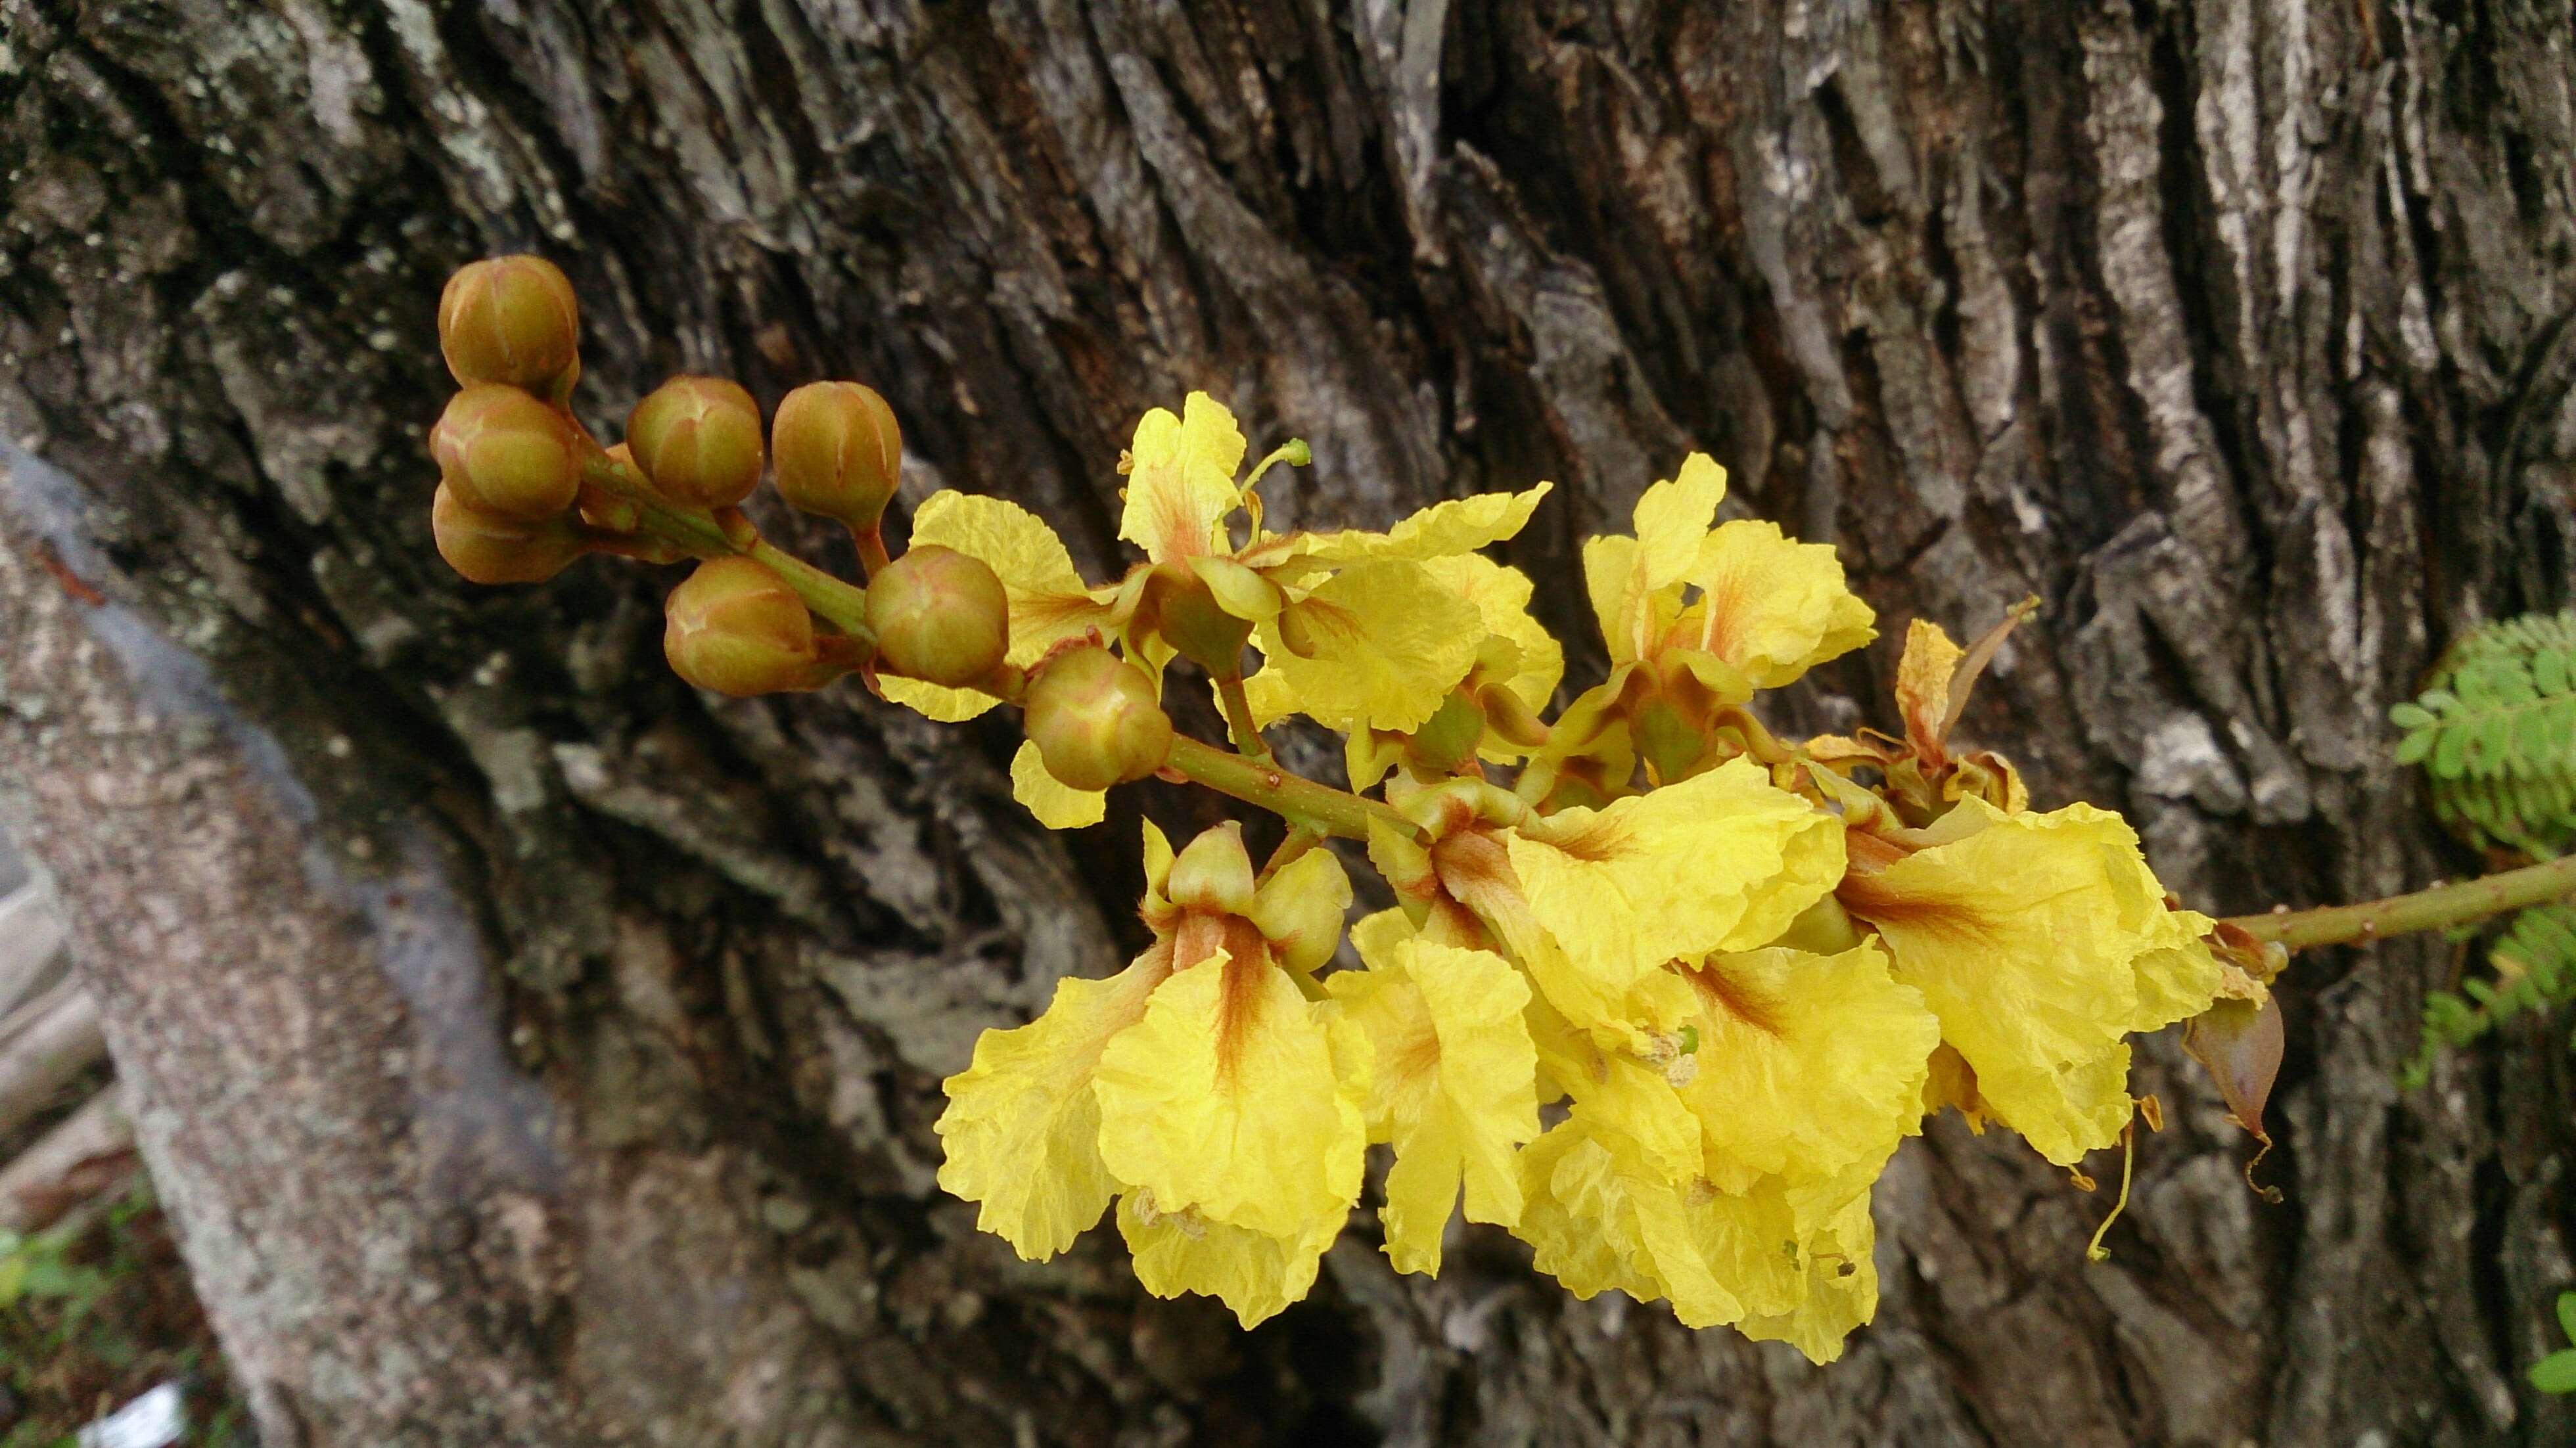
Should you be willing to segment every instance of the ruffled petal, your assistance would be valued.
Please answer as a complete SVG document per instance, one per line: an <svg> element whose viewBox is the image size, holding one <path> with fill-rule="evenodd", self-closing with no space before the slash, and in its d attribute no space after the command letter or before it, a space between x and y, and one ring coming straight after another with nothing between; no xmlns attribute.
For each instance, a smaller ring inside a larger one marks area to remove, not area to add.
<svg viewBox="0 0 2576 1448"><path fill-rule="evenodd" d="M1409 732L1426 722L1468 671L1483 637L1478 608L1415 562L1364 563L1340 572L1290 608L1308 651L1301 655L1281 642L1288 615L1260 626L1259 641L1268 663L1251 681L1259 704L1292 701L1295 708L1331 728L1347 731L1364 727Z"/></svg>
<svg viewBox="0 0 2576 1448"><path fill-rule="evenodd" d="M1743 673L1759 689L1783 686L1816 665L1869 643L1876 635L1873 610L1848 590L1842 565L1830 545L1794 543L1774 523L1737 520L1706 534L1687 581L1702 589L1702 599L1680 618L1679 632Z"/></svg>
<svg viewBox="0 0 2576 1448"><path fill-rule="evenodd" d="M1614 802L1602 810L1565 809L1547 819L1543 839L1515 831L1508 837L1510 861L1534 915L1561 945L1573 969L1592 980L1600 998L1617 999L1667 961L1756 946L1778 936L1796 916L1830 890L1843 873L1843 831L1836 818L1773 786L1762 768L1741 757L1683 782ZM1599 1009L1594 1000L1557 1002L1586 1025Z"/></svg>
<svg viewBox="0 0 2576 1448"><path fill-rule="evenodd" d="M1062 979L1047 1010L1025 1027L985 1032L978 1040L970 1067L942 1083L950 1102L935 1125L946 1152L938 1183L956 1197L979 1203L978 1227L1003 1237L1024 1259L1043 1260L1066 1248L1079 1233L1097 1221L1117 1187L1096 1146L1100 1116L1092 1087L1093 1072L1112 1039L1144 1018L1150 996L1169 974L1169 949L1158 947L1109 980Z"/></svg>
<svg viewBox="0 0 2576 1448"><path fill-rule="evenodd" d="M1437 1273L1443 1232L1463 1189L1468 1219L1508 1226L1518 1218L1522 1198L1513 1150L1538 1134L1535 1051L1522 1016L1531 994L1523 978L1498 956L1409 938L1371 961L1369 970L1337 974L1327 981L1332 997L1371 1042L1374 1082L1368 1114L1371 1140L1392 1142L1396 1159L1386 1181L1385 1249L1399 1271Z"/></svg>

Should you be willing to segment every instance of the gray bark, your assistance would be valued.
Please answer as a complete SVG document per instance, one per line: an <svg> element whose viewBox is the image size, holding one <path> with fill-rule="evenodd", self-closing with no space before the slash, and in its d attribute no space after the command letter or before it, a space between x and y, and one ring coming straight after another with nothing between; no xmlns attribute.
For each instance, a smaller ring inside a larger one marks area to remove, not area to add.
<svg viewBox="0 0 2576 1448"><path fill-rule="evenodd" d="M2572 1266L2565 1023L2516 1028L2402 1096L2389 1083L2451 948L2417 941L2300 961L2267 1209L2237 1179L2244 1146L2169 1040L2143 1050L2140 1083L2172 1106L2106 1266L2081 1251L2102 1206L2007 1140L1937 1124L1879 1190L1885 1305L1831 1370L1612 1298L1576 1304L1480 1230L1436 1283L1394 1278L1357 1224L1309 1304L1241 1337L1207 1304L1143 1298L1106 1231L1055 1265L1024 1267L934 1189L936 1085L973 1038L1130 947L1132 814L1072 842L1039 832L1007 798L1003 726L938 729L857 694L718 704L661 669L656 576L595 561L540 589L467 589L430 552L422 433L442 401L431 300L461 260L534 246L571 270L588 312L584 405L609 432L640 389L682 367L738 374L766 399L823 374L870 380L906 420L912 498L942 483L1011 495L1056 521L1097 576L1112 564L1113 458L1138 411L1203 386L1318 457L1278 507L1287 519L1379 524L1428 499L1555 478L1565 489L1513 551L1570 637L1581 615L1573 549L1695 445L1731 468L1740 505L1839 544L1881 616L1980 630L2026 592L2047 602L1984 687L1965 731L2024 762L2044 803L2082 797L2129 810L2175 888L2219 910L2370 896L2473 866L2433 838L2380 720L2443 641L2472 620L2565 602L2576 483L2576 40L2567 9L2519 0L1505 4L1008 0L1003 4L0 0L0 420L25 449L0 496L0 766L10 824L59 877L135 1126L230 1359L272 1444L1443 1443L2564 1444L2576 1417L2523 1383ZM1798 723L1887 722L1888 639L1794 700ZM846 562L820 528L764 513L777 535Z"/></svg>

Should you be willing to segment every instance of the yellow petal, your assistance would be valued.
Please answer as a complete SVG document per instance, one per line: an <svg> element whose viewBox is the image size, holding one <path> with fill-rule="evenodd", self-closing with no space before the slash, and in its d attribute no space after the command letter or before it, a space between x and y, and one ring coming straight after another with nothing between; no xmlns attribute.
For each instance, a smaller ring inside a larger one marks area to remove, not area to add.
<svg viewBox="0 0 2576 1448"><path fill-rule="evenodd" d="M1770 522L1736 521L1706 534L1687 580L1704 591L1696 606L1698 645L1740 670L1758 688L1774 688L1791 682L1812 667L1865 644L1875 637L1873 611L1848 591L1842 566L1831 546L1791 542ZM1691 634L1692 614L1684 614L1679 632Z"/></svg>
<svg viewBox="0 0 2576 1448"><path fill-rule="evenodd" d="M1386 1180L1385 1248L1398 1271L1438 1273L1443 1232L1463 1189L1468 1220L1511 1225L1522 1205L1514 1149L1537 1135L1536 1055L1522 1016L1531 994L1522 976L1498 955L1417 940L1405 940L1363 971L1338 973L1326 982L1333 998L1370 1041L1375 1072L1368 1110L1371 1139L1393 1143L1395 1160Z"/></svg>
<svg viewBox="0 0 2576 1448"><path fill-rule="evenodd" d="M1713 956L1699 966L1677 971L1698 996L1696 1072L1681 1092L1704 1127L1709 1178L1722 1190L1745 1192L1763 1175L1807 1183L1862 1167L1874 1173L1920 1121L1927 1059L1939 1042L1939 1027L1917 990L1892 980L1886 955L1868 940L1836 956L1779 948Z"/></svg>
<svg viewBox="0 0 2576 1448"><path fill-rule="evenodd" d="M1023 741L1013 760L1010 772L1014 796L1046 827L1057 830L1078 828L1100 823L1106 815L1106 792L1078 789L1059 782L1046 770L1038 746L1032 741Z"/></svg>
<svg viewBox="0 0 2576 1448"><path fill-rule="evenodd" d="M1003 1236L1024 1259L1043 1260L1062 1250L1099 1217L1116 1187L1097 1149L1099 1113L1091 1083L1099 1059L1112 1038L1143 1019L1150 995L1168 976L1169 948L1156 948L1110 980L1062 979L1048 1009L1025 1027L984 1032L968 1069L942 1083L950 1102L935 1125L946 1155L937 1177L944 1190L979 1205L978 1228Z"/></svg>
<svg viewBox="0 0 2576 1448"><path fill-rule="evenodd" d="M1109 1043L1092 1083L1101 1107L1100 1154L1117 1180L1151 1191L1158 1207L1281 1237L1299 1234L1320 1218L1345 1211L1357 1197L1365 1133L1358 1101L1343 1087L1326 1022L1288 975L1265 958L1232 959L1223 950L1176 974L1155 991L1142 1021Z"/></svg>
<svg viewBox="0 0 2576 1448"><path fill-rule="evenodd" d="M1639 621L1632 610L1631 582L1638 568L1639 546L1636 539L1619 535L1599 535L1585 541L1581 556L1587 596L1614 667L1638 659L1641 647Z"/></svg>
<svg viewBox="0 0 2576 1448"><path fill-rule="evenodd" d="M1518 667L1502 683L1537 712L1549 704L1563 673L1563 655L1560 643L1527 612L1535 587L1523 572L1472 553L1428 561L1423 565L1440 584L1475 605L1485 634L1507 638L1518 650Z"/></svg>
<svg viewBox="0 0 2576 1448"><path fill-rule="evenodd" d="M1524 492L1483 494L1438 503L1412 514L1383 535L1351 529L1307 538L1301 552L1323 561L1345 563L1373 560L1421 561L1470 553L1518 534L1553 485L1542 481Z"/></svg>
<svg viewBox="0 0 2576 1448"><path fill-rule="evenodd" d="M1879 1285L1874 1263L1875 1232L1867 1193L1849 1201L1824 1230L1805 1241L1802 1259L1805 1267L1802 1300L1789 1311L1749 1315L1735 1326L1752 1341L1785 1341L1798 1348L1810 1361L1822 1365L1840 1358L1849 1332L1874 1317Z"/></svg>
<svg viewBox="0 0 2576 1448"><path fill-rule="evenodd" d="M1764 1338L1786 1337L1820 1360L1839 1351L1840 1336L1874 1309L1876 1289L1865 1265L1868 1176L1859 1175L1822 1186L1804 1203L1773 1179L1746 1193L1719 1192L1703 1181L1673 1182L1635 1171L1579 1111L1521 1153L1527 1205L1516 1233L1535 1247L1535 1264L1581 1298L1613 1286L1643 1301L1668 1298L1679 1320L1695 1328L1734 1323Z"/></svg>
<svg viewBox="0 0 2576 1448"><path fill-rule="evenodd" d="M1262 687L1264 698L1275 700L1273 689L1283 689L1298 710L1334 729L1375 728L1410 732L1427 721L1471 667L1482 636L1477 607L1447 587L1419 563L1362 563L1339 573L1291 607L1311 644L1311 656L1302 656L1283 646L1277 620L1259 627L1260 646L1268 661L1253 682L1276 675L1279 685Z"/></svg>
<svg viewBox="0 0 2576 1448"><path fill-rule="evenodd" d="M1689 574L1726 491L1725 471L1704 454L1689 454L1674 479L1653 484L1640 497L1632 514L1639 550L1631 586L1632 592L1642 595L1681 581Z"/></svg>
<svg viewBox="0 0 2576 1448"><path fill-rule="evenodd" d="M1139 1191L1121 1198L1117 1222L1129 1247L1138 1281L1152 1294L1167 1298L1190 1292L1217 1297L1235 1312L1242 1327L1255 1326L1306 1295L1315 1279L1321 1254L1331 1246L1344 1222L1320 1219L1304 1232L1282 1237L1202 1218L1194 1212L1167 1214L1157 1210L1149 1193Z"/></svg>
<svg viewBox="0 0 2576 1448"><path fill-rule="evenodd" d="M1220 525L1242 502L1236 478L1246 451L1246 442L1231 412L1204 392L1189 393L1180 418L1159 407L1145 414L1135 431L1119 536L1142 547L1154 562L1231 550L1220 545Z"/></svg>
<svg viewBox="0 0 2576 1448"><path fill-rule="evenodd" d="M1764 769L1742 757L1694 778L1594 810L1569 808L1546 819L1542 839L1515 830L1508 836L1510 859L1534 915L1563 948L1571 966L1614 999L1670 960L1759 945L1777 936L1844 873L1840 822L1771 784ZM1579 1021L1596 1010L1591 1002L1558 1003ZM1539 984L1554 993L1556 987L1542 975Z"/></svg>
<svg viewBox="0 0 2576 1448"><path fill-rule="evenodd" d="M1899 665L1895 696L1909 741L1923 758L1942 759L1942 725L1949 706L1951 681L1965 652L1935 623L1918 618L1909 622L1905 647Z"/></svg>
<svg viewBox="0 0 2576 1448"><path fill-rule="evenodd" d="M1940 823L1951 839L1845 883L1840 894L1848 911L1878 927L1900 981L1921 989L1944 1035L1972 1069L1985 1108L2053 1162L2071 1167L2088 1151L2110 1145L2129 1116L2127 1036L2206 1009L2219 987L2219 967L2195 936L2199 918L2168 911L2130 828L2117 816L2080 804L2046 814L2008 814L1970 797Z"/></svg>

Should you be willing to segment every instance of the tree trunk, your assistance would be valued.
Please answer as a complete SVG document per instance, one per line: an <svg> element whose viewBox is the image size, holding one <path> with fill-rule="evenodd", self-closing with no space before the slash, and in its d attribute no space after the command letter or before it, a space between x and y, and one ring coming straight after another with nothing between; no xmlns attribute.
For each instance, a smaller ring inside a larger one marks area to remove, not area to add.
<svg viewBox="0 0 2576 1448"><path fill-rule="evenodd" d="M1841 548L1890 637L1798 693L1792 724L1879 723L1904 618L1979 631L2026 593L2046 603L1994 671L1963 731L2023 761L2040 796L2126 809L2175 889L2224 911L2370 896L2475 866L2436 838L2380 721L2445 639L2475 619L2565 603L2576 464L2576 39L2564 4L2403 0L1955 0L1442 4L588 0L0 0L0 417L18 444L0 506L0 801L61 884L140 1143L270 1445L1055 1443L2565 1444L2576 1414L2526 1385L2571 1267L2567 1023L2529 1022L2398 1093L2423 992L2456 966L2439 941L2300 958L2265 1207L2238 1178L2246 1145L2168 1038L2144 1047L2137 1085L2170 1104L2106 1266L2082 1254L2103 1207L2011 1141L1936 1122L1878 1190L1884 1306L1831 1369L1610 1296L1579 1304L1478 1228L1436 1283L1391 1274L1360 1213L1309 1303L1246 1335L1208 1303L1145 1298L1107 1230L1053 1265L1023 1266L935 1189L937 1087L973 1039L1133 948L1134 818L1051 838L1009 800L1007 726L934 727L859 692L718 703L662 668L655 572L593 561L538 589L466 588L431 553L422 435L446 391L430 325L439 281L470 256L535 247L565 264L585 301L587 416L605 431L665 372L723 371L764 396L826 374L874 382L905 419L909 499L943 483L1015 497L1058 523L1095 577L1113 567L1114 459L1138 412L1201 386L1234 404L1260 447L1297 433L1316 449L1273 517L1378 525L1429 499L1555 478L1563 490L1513 550L1561 631L1585 638L1574 550L1696 446L1730 467L1739 504ZM820 526L768 511L765 529L846 566Z"/></svg>

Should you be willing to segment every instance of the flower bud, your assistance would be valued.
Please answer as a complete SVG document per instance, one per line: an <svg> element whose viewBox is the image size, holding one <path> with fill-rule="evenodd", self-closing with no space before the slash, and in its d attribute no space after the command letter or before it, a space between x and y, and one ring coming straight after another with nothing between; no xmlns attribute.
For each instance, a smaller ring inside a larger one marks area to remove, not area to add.
<svg viewBox="0 0 2576 1448"><path fill-rule="evenodd" d="M888 672L948 687L962 687L980 681L1005 661L1009 636L1008 602L999 578L983 561L943 546L929 545L912 549L877 574L867 587L866 622L876 637L879 662Z"/></svg>
<svg viewBox="0 0 2576 1448"><path fill-rule="evenodd" d="M1229 821L1201 833L1175 858L1165 891L1172 903L1184 909L1215 914L1246 914L1251 908L1255 893L1255 874L1242 842L1240 824Z"/></svg>
<svg viewBox="0 0 2576 1448"><path fill-rule="evenodd" d="M1354 895L1348 877L1330 850L1319 846L1296 858L1258 887L1248 917L1273 945L1283 965L1310 975L1333 957L1341 940L1347 909Z"/></svg>
<svg viewBox="0 0 2576 1448"><path fill-rule="evenodd" d="M738 505L755 489L761 475L764 455L759 409L749 393L731 380L682 375L669 380L641 401L630 415L625 440L634 462L661 495L684 505L713 509Z"/></svg>
<svg viewBox="0 0 2576 1448"><path fill-rule="evenodd" d="M443 289L438 310L438 329L443 356L459 384L503 383L551 396L577 375L578 309L571 283L553 263L529 254L473 262L454 273Z"/></svg>
<svg viewBox="0 0 2576 1448"><path fill-rule="evenodd" d="M480 584L546 582L587 549L578 532L563 517L529 520L472 508L443 482L435 492L431 520L435 544L440 555L466 580Z"/></svg>
<svg viewBox="0 0 2576 1448"><path fill-rule="evenodd" d="M1055 656L1032 678L1026 698L1025 734L1037 745L1048 772L1060 782L1075 789L1100 790L1150 775L1167 760L1175 733L1171 721L1158 702L1154 683L1144 672L1100 647L1083 647Z"/></svg>
<svg viewBox="0 0 2576 1448"><path fill-rule="evenodd" d="M811 687L818 681L814 667L819 651L811 616L803 600L774 572L752 558L725 556L707 560L671 594L666 604L665 654L673 669L688 682L726 695L743 696Z"/></svg>
<svg viewBox="0 0 2576 1448"><path fill-rule="evenodd" d="M1156 570L1158 583L1167 574L1170 580L1160 588L1158 631L1169 645L1216 678L1228 679L1240 676L1242 649L1252 633L1253 623L1224 609L1209 584L1184 564L1165 563Z"/></svg>
<svg viewBox="0 0 2576 1448"><path fill-rule="evenodd" d="M582 469L580 439L568 416L516 387L484 383L468 387L453 397L430 435L431 452L440 466L442 483L456 493L459 502L480 511L529 520L548 518L566 509L578 494Z"/></svg>
<svg viewBox="0 0 2576 1448"><path fill-rule="evenodd" d="M824 381L794 389L780 402L772 423L771 443L779 492L795 508L835 519L856 530L876 524L895 492L899 477L901 442L899 425L884 399L869 387L846 381Z"/></svg>
<svg viewBox="0 0 2576 1448"><path fill-rule="evenodd" d="M1454 689L1438 710L1413 735L1410 748L1417 763L1433 773L1452 773L1472 757L1484 735L1487 719L1483 704L1473 691L1463 688Z"/></svg>

